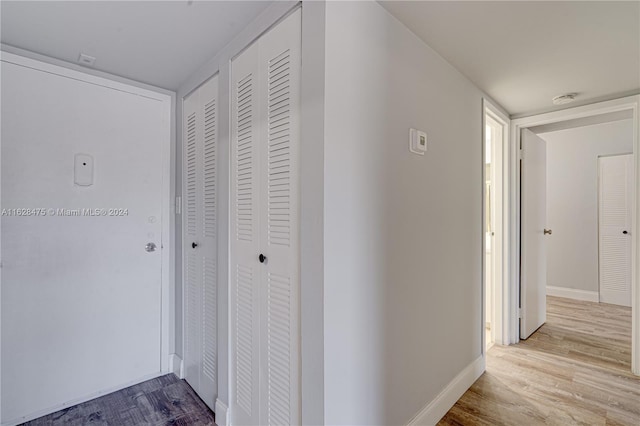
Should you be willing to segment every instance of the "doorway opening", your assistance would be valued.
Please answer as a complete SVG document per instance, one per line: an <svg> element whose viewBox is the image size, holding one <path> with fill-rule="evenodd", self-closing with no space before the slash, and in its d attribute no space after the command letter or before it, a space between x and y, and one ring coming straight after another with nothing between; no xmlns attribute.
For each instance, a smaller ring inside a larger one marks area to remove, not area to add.
<svg viewBox="0 0 640 426"><path fill-rule="evenodd" d="M510 158L510 197L509 227L518 241L509 252L510 271L513 282L509 287L513 315L509 318L510 338L512 343L528 338L547 321L547 313L555 319L558 297L581 309L591 308L598 312L598 302L633 306L626 316L631 318L631 350L630 369L636 374L640 373L638 346L638 284L636 277L636 210L634 169L638 140L638 97L632 97L514 120L512 128L513 147Z"/></svg>
<svg viewBox="0 0 640 426"><path fill-rule="evenodd" d="M504 340L503 313L503 308L504 244L504 159L503 152L508 143L509 119L489 102L485 99L483 111L483 186L483 285L484 302L483 311L483 354L495 343L503 344Z"/></svg>

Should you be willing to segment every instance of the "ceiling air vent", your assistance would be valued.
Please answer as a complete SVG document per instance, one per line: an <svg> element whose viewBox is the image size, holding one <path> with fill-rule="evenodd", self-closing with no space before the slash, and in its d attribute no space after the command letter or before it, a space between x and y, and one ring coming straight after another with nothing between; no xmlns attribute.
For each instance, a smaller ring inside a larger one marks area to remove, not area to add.
<svg viewBox="0 0 640 426"><path fill-rule="evenodd" d="M569 94L565 94L557 96L552 99L553 104L556 105L561 105L569 103L574 101L577 95L577 93L567 93Z"/></svg>
<svg viewBox="0 0 640 426"><path fill-rule="evenodd" d="M94 64L96 59L95 57L87 55L83 53L80 53L78 60L79 64L84 66L93 67Z"/></svg>

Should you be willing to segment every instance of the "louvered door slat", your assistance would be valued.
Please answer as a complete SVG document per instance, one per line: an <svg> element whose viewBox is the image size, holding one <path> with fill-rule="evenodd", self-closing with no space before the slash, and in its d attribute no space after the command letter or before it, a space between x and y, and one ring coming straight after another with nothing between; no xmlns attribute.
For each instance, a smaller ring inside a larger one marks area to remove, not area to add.
<svg viewBox="0 0 640 426"><path fill-rule="evenodd" d="M203 193L204 204L203 208L204 212L203 224L204 230L204 236L214 238L216 234L216 197L217 141L217 126L216 99L213 99L205 105L204 110L205 129L204 134L204 160L203 164L204 182L204 195Z"/></svg>
<svg viewBox="0 0 640 426"><path fill-rule="evenodd" d="M196 234L196 210L197 206L196 197L197 190L196 185L197 181L196 170L196 157L197 153L196 138L196 112L192 109L187 116L186 125L186 148L185 155L186 177L186 184L185 191L187 234L194 238ZM192 105L190 103L186 103L185 108Z"/></svg>
<svg viewBox="0 0 640 426"><path fill-rule="evenodd" d="M216 383L217 371L217 326L216 309L217 303L216 272L216 259L205 257L203 260L203 274L204 284L202 288L202 299L203 309L202 324L203 328L202 339L202 372L211 382Z"/></svg>

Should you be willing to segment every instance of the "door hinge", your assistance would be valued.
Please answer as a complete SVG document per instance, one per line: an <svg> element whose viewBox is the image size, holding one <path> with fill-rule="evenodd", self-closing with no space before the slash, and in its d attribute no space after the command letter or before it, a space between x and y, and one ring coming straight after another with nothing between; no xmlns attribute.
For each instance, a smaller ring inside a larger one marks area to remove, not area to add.
<svg viewBox="0 0 640 426"><path fill-rule="evenodd" d="M518 158L519 160L523 160L524 156L524 150L521 148L520 147L518 154Z"/></svg>
<svg viewBox="0 0 640 426"><path fill-rule="evenodd" d="M521 319L522 319L522 308L518 308L518 318Z"/></svg>
<svg viewBox="0 0 640 426"><path fill-rule="evenodd" d="M181 197L176 197L175 200L175 214L181 214Z"/></svg>

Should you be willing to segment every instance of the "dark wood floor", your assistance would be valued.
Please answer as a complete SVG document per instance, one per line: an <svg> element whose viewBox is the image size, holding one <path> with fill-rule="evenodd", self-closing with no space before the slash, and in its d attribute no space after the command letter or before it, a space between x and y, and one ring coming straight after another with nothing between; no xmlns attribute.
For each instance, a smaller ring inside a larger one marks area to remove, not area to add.
<svg viewBox="0 0 640 426"><path fill-rule="evenodd" d="M215 426L213 412L202 402L189 385L183 380L178 379L175 375L171 374L141 383L60 411L23 424L30 426L56 426L60 425L77 426L93 425L116 426L160 425L173 426Z"/></svg>
<svg viewBox="0 0 640 426"><path fill-rule="evenodd" d="M487 352L487 370L441 420L439 425L539 425L640 426L640 377L631 374L631 309L625 307L552 297L547 297L547 322L527 340L512 346L494 346Z"/></svg>

